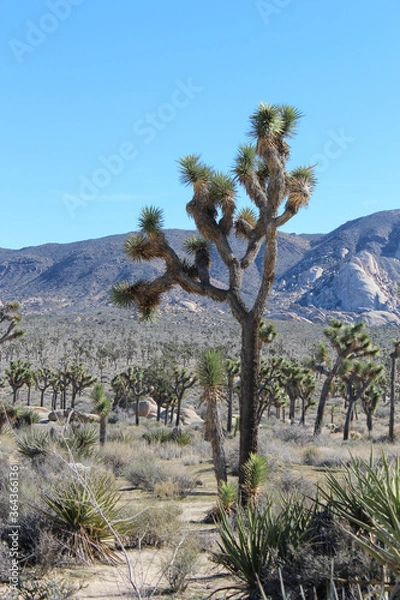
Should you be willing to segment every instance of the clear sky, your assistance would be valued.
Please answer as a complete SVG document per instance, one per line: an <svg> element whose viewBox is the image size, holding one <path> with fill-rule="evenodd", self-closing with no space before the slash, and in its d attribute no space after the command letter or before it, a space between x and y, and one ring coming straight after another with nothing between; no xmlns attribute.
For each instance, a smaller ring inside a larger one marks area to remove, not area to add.
<svg viewBox="0 0 400 600"><path fill-rule="evenodd" d="M327 232L349 220L381 210L400 208L398 167L399 151L400 44L400 3L396 0L233 0L171 1L101 0L1 0L0 5L0 201L0 247L16 248L50 242L69 242L135 230L140 207L149 204L164 207L166 227L192 228L193 224L186 216L185 206L191 191L180 184L176 160L187 153L201 153L205 161L224 171L231 166L238 144L247 141L248 118L260 101L293 104L305 113L292 148L292 165L317 162L319 183L309 207L287 224L285 231L298 233Z"/></svg>

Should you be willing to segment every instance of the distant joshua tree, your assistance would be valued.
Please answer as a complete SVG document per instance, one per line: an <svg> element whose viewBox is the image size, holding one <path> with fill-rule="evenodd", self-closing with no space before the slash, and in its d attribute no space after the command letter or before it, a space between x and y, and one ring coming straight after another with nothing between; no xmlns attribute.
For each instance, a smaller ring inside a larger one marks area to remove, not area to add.
<svg viewBox="0 0 400 600"><path fill-rule="evenodd" d="M243 466L252 454L257 454L258 438L257 410L258 406L258 379L261 343L259 332L262 319L271 291L275 274L278 229L289 221L309 200L316 182L312 167L300 167L290 171L285 170L291 151L286 140L294 137L301 114L296 108L285 105L261 104L250 118L251 126L250 135L256 143L240 146L231 175L222 173L203 163L198 155L189 155L179 160L182 183L193 186L194 196L187 206L187 212L194 220L200 235L186 239L185 248L188 258L181 258L170 246L162 230L163 220L162 211L154 207L143 209L139 220L140 232L132 235L125 241L125 252L135 262L159 258L165 262L165 273L151 282L140 280L133 284L123 282L114 286L112 294L115 303L124 307L135 306L144 319L150 319L160 303L162 295L178 284L185 292L206 296L219 303L227 303L241 327L241 357L239 481L243 491L241 498L246 503ZM261 252L262 269L260 285L253 306L247 305L241 292L244 274ZM216 286L210 277L211 251L214 246L226 268L229 284L225 287ZM241 184L254 206L236 211L237 183ZM234 255L229 237L232 232L245 242L241 258Z"/></svg>

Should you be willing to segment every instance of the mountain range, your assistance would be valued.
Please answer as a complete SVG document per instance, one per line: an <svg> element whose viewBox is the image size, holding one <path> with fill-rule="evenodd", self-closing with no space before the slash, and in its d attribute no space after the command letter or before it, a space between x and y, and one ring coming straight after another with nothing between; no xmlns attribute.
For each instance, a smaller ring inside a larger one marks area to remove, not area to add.
<svg viewBox="0 0 400 600"><path fill-rule="evenodd" d="M400 209L380 212L348 222L327 234L279 234L278 257L274 287L268 306L267 316L272 318L304 320L323 323L333 316L348 321L363 319L369 325L400 325ZM150 279L163 271L163 263L159 259L148 263L131 263L122 250L126 233L66 244L52 243L18 250L0 249L0 298L3 302L13 299L20 301L23 312L91 311L110 307L110 290L113 284L122 280L134 281L140 278ZM162 310L193 311L211 310L229 312L228 306L216 304L205 298L189 296L179 289L175 288L163 298ZM245 301L250 303L255 296L261 278L262 258L261 252L254 264L246 271L243 287ZM214 249L212 253L211 277L215 284L226 285L227 279L224 266ZM175 229L166 230L167 238L177 252L183 254L183 242L192 232ZM232 238L231 242L234 252L240 256L244 247L240 240Z"/></svg>

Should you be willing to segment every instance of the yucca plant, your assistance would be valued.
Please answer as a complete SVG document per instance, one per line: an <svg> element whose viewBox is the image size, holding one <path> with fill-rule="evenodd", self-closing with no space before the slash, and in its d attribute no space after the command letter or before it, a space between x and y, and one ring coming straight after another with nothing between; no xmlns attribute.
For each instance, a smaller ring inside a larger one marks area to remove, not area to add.
<svg viewBox="0 0 400 600"><path fill-rule="evenodd" d="M263 597L259 589L266 586L267 580L279 585L279 568L294 561L297 552L310 546L312 540L313 522L316 512L316 505L308 508L304 500L293 495L284 501L282 508L278 509L274 506L271 500L267 500L265 507L253 509L249 505L246 511L239 510L235 519L230 518L226 513L222 512L219 527L219 551L213 553L213 560L227 569L238 581L225 589L231 592L230 597L258 599Z"/></svg>
<svg viewBox="0 0 400 600"><path fill-rule="evenodd" d="M61 447L66 448L75 456L80 457L87 458L93 455L97 446L98 442L97 428L93 425L88 424L82 426L74 427L69 435L58 440Z"/></svg>
<svg viewBox="0 0 400 600"><path fill-rule="evenodd" d="M233 509L237 501L238 497L238 493L237 486L232 483L221 481L218 487L218 500L219 508L224 512L230 513Z"/></svg>
<svg viewBox="0 0 400 600"><path fill-rule="evenodd" d="M379 462L375 465L372 453L368 461L352 458L350 464L346 467L342 476L330 474L326 478L327 488L321 488L320 493L328 502L332 510L348 521L352 527L350 534L355 542L381 565L390 571L397 580L400 578L400 460L398 456L392 463L382 454Z"/></svg>
<svg viewBox="0 0 400 600"><path fill-rule="evenodd" d="M18 450L21 454L30 458L45 457L50 452L51 440L48 430L32 429L17 438L17 446Z"/></svg>
<svg viewBox="0 0 400 600"><path fill-rule="evenodd" d="M148 431L143 434L143 438L150 444L157 443L165 443L171 440L171 432L165 428L162 427Z"/></svg>
<svg viewBox="0 0 400 600"><path fill-rule="evenodd" d="M249 502L254 505L256 502L267 479L268 473L267 461L265 457L255 454L250 454L248 461L243 466L245 485L245 489L247 496Z"/></svg>
<svg viewBox="0 0 400 600"><path fill-rule="evenodd" d="M118 563L118 557L114 550L114 530L119 535L125 534L129 530L128 521L121 519L119 506L120 494L116 487L114 479L107 474L90 473L80 475L72 474L56 487L42 494L42 498L47 508L41 511L54 522L56 530L62 538L70 554L84 560L93 562L97 560L110 564Z"/></svg>

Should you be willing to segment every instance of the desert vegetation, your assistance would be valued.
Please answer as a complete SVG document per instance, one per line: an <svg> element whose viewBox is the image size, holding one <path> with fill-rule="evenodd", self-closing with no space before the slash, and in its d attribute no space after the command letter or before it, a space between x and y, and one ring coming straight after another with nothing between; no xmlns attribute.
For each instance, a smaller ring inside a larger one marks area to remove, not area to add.
<svg viewBox="0 0 400 600"><path fill-rule="evenodd" d="M240 391L239 349L235 344L235 323L223 314L218 329L207 313L182 322L182 338L174 340L172 334L181 315L166 315L162 323L142 324L125 316L119 321L112 310L103 314L46 319L38 316L24 318L25 335L2 345L2 427L0 437L1 480L0 497L2 539L0 564L4 598L81 598L124 593L136 598L174 596L180 598L302 598L395 598L398 573L398 414L398 365L394 358L393 330L349 326L335 322L326 328L305 324L273 323L262 347L262 365L258 389L259 415L259 450L245 465L247 508L240 508L238 395ZM337 372L327 396L321 433L314 435L317 410L326 379L338 354L332 336L342 344L344 336L362 338L369 355L353 357L354 362L370 363L370 349L378 372L370 387L379 386L376 400L369 400L364 370L348 362ZM7 587L10 570L10 472L18 465L19 581L18 592ZM207 401L220 418L218 445L213 449L212 429L203 425ZM358 379L351 384L356 391L347 440L343 440L349 402L346 379L354 372ZM139 403L154 397L152 417L137 416L137 397L142 388ZM13 380L7 372L31 373L14 394ZM187 409L197 411L197 423L186 424ZM392 419L392 389L394 396L393 439L388 428ZM374 410L367 414L362 403L375 402ZM54 386L53 373L60 373L61 387ZM72 384L71 371L83 384ZM56 411L57 421L47 418Z"/></svg>

